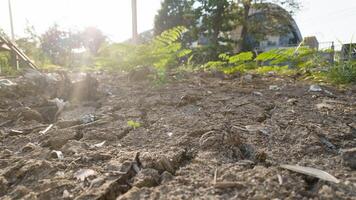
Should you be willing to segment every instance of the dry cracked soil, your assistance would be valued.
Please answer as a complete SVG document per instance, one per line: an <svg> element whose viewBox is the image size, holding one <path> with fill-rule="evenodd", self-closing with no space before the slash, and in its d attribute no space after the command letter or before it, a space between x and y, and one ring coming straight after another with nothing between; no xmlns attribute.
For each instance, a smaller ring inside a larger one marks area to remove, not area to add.
<svg viewBox="0 0 356 200"><path fill-rule="evenodd" d="M223 78L203 73L188 74L178 73L170 76L167 84L155 85L147 80L134 81L126 74L95 73L91 75L81 86L67 81L76 79L79 75L58 75L63 82L56 82L53 74L44 80L35 76L7 78L15 85L1 85L0 92L0 199L96 199L101 200L122 199L356 199L355 149L356 145L356 100L355 87L342 89L326 85L316 86L317 91L310 91L312 83L305 81L296 81L289 77L247 75L231 78ZM305 166L325 171L338 179L339 183L331 182L281 168L282 164Z"/></svg>

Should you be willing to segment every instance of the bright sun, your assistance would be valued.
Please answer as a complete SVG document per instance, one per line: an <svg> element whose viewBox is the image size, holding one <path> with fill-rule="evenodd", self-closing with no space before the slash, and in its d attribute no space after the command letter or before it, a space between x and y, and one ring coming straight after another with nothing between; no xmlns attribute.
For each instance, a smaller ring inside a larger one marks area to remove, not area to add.
<svg viewBox="0 0 356 200"><path fill-rule="evenodd" d="M26 26L27 22L35 27L38 32L43 32L51 25L54 23L58 23L62 27L74 30L89 26L94 26L99 28L111 38L116 41L121 41L127 39L131 36L131 0L60 0L12 0L15 29L16 34L19 35L23 34L23 30ZM138 6L138 28L139 32L151 29L153 26L154 17L160 6L160 0L137 0ZM1 15L0 20L0 27L4 27L5 31L9 29L8 18L7 1L0 1L0 11Z"/></svg>

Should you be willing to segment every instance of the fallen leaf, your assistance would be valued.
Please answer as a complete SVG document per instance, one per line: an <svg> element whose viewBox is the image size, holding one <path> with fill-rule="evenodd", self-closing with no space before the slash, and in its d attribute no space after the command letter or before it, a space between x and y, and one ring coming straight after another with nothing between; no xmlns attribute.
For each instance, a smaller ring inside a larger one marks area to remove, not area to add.
<svg viewBox="0 0 356 200"><path fill-rule="evenodd" d="M96 144L93 145L93 147L100 148L104 146L106 142L107 141L103 141L103 142Z"/></svg>
<svg viewBox="0 0 356 200"><path fill-rule="evenodd" d="M318 178L322 180L328 181L331 182L337 183L341 182L338 179L326 172L315 168L305 167L294 165L280 165L280 167L288 170L303 174Z"/></svg>

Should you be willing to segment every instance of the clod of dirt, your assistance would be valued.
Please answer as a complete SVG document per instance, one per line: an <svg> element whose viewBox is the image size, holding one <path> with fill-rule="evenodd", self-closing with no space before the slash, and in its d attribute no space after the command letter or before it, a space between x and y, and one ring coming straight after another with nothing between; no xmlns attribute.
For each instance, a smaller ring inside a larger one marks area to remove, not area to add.
<svg viewBox="0 0 356 200"><path fill-rule="evenodd" d="M26 121L36 120L34 121L42 122L43 120L43 118L41 114L37 111L27 107L20 109L19 117L24 117L22 118Z"/></svg>
<svg viewBox="0 0 356 200"><path fill-rule="evenodd" d="M187 94L181 97L179 102L177 106L180 107L195 103L196 102L202 99L203 98L195 94Z"/></svg>
<svg viewBox="0 0 356 200"><path fill-rule="evenodd" d="M55 102L48 101L42 104L37 108L36 109L41 115L46 123L52 123L56 121L59 113L59 108L56 104Z"/></svg>
<svg viewBox="0 0 356 200"><path fill-rule="evenodd" d="M128 192L121 196L116 199L119 200L137 200L141 199L140 194L140 188L136 187L132 187Z"/></svg>
<svg viewBox="0 0 356 200"><path fill-rule="evenodd" d="M134 178L134 183L133 185L139 188L146 187L153 187L158 185L159 183L160 177L158 171L154 169L149 168L147 169L142 169Z"/></svg>
<svg viewBox="0 0 356 200"><path fill-rule="evenodd" d="M69 190L64 190L62 196L63 199L68 199L73 197L73 195L72 195L67 191Z"/></svg>
<svg viewBox="0 0 356 200"><path fill-rule="evenodd" d="M2 176L0 176L0 196L2 196L6 194L9 187L7 180Z"/></svg>
<svg viewBox="0 0 356 200"><path fill-rule="evenodd" d="M293 98L290 99L289 100L288 98L287 103L291 105L295 105L298 101L297 99Z"/></svg>
<svg viewBox="0 0 356 200"><path fill-rule="evenodd" d="M5 158L10 156L14 154L13 153L11 150L6 149L4 150L3 151L1 155Z"/></svg>
<svg viewBox="0 0 356 200"><path fill-rule="evenodd" d="M223 140L223 134L219 133L218 133L215 131L210 131L202 135L199 141L200 147L202 149L212 149L217 147L220 146Z"/></svg>
<svg viewBox="0 0 356 200"><path fill-rule="evenodd" d="M18 186L14 191L10 193L11 199L25 199L25 196L30 193L31 193L31 189L30 191L27 187L23 186Z"/></svg>
<svg viewBox="0 0 356 200"><path fill-rule="evenodd" d="M32 143L29 143L25 145L21 150L22 153L27 153L31 152L35 150L37 146L36 145Z"/></svg>
<svg viewBox="0 0 356 200"><path fill-rule="evenodd" d="M131 169L132 165L132 162L128 161L126 161L123 163L122 164L120 168L120 172L124 173L128 173Z"/></svg>
<svg viewBox="0 0 356 200"><path fill-rule="evenodd" d="M164 184L174 179L174 176L170 173L166 171L162 173L160 178L161 184Z"/></svg>
<svg viewBox="0 0 356 200"><path fill-rule="evenodd" d="M61 149L61 151L66 155L70 156L76 154L80 154L89 148L90 147L86 144L82 142L74 140L69 140Z"/></svg>
<svg viewBox="0 0 356 200"><path fill-rule="evenodd" d="M49 137L43 144L44 147L49 147L54 150L58 150L63 146L69 141L72 140L76 140L80 139L80 137L76 131L72 129L64 129L62 130L58 130L51 132L51 134L47 137Z"/></svg>
<svg viewBox="0 0 356 200"><path fill-rule="evenodd" d="M61 129L62 129L78 125L82 124L81 123L81 121L79 120L68 120L64 121L59 121L55 124Z"/></svg>
<svg viewBox="0 0 356 200"><path fill-rule="evenodd" d="M159 167L160 168L165 170L171 173L175 173L175 171L174 167L173 167L171 162L167 157L163 156L162 156L158 163L157 163Z"/></svg>
<svg viewBox="0 0 356 200"><path fill-rule="evenodd" d="M334 193L335 195L335 193L331 187L326 185L323 185L319 191L318 192L319 195L323 196L323 198L330 199L335 199Z"/></svg>
<svg viewBox="0 0 356 200"><path fill-rule="evenodd" d="M352 148L352 149L343 150L342 153L343 160L345 165L349 167L354 170L356 170L356 148Z"/></svg>
<svg viewBox="0 0 356 200"><path fill-rule="evenodd" d="M262 112L263 113L259 113L256 118L256 121L260 123L261 123L267 120L268 119L268 115L266 113Z"/></svg>
<svg viewBox="0 0 356 200"><path fill-rule="evenodd" d="M50 162L49 162L42 160L41 161L37 160L32 160L32 159L26 162L20 161L17 163L5 169L3 174L4 176L10 184L14 184L25 185L34 181L40 180L52 173L53 173L53 167Z"/></svg>
<svg viewBox="0 0 356 200"><path fill-rule="evenodd" d="M80 170L75 173L74 172L74 177L79 180L82 181L83 181L87 178L92 176L96 176L97 173L94 170L90 169L80 169Z"/></svg>
<svg viewBox="0 0 356 200"><path fill-rule="evenodd" d="M89 188L97 188L104 184L105 182L105 178L101 177L97 177L99 178L96 178L90 182L90 184Z"/></svg>
<svg viewBox="0 0 356 200"><path fill-rule="evenodd" d="M335 107L332 105L324 103L319 103L321 104L317 104L316 106L319 110L324 109L332 109Z"/></svg>

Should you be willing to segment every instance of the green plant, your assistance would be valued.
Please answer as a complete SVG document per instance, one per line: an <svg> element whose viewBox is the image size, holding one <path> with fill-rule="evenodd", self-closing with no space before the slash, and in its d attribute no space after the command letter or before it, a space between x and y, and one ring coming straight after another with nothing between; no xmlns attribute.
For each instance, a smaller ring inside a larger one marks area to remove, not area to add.
<svg viewBox="0 0 356 200"><path fill-rule="evenodd" d="M5 52L0 52L0 74L9 75L16 75L17 73L17 71L13 68L12 68L10 63L11 57L10 52L3 51Z"/></svg>
<svg viewBox="0 0 356 200"><path fill-rule="evenodd" d="M349 60L347 61L342 61L338 63L337 63L332 67L331 68L328 73L327 76L330 80L338 84L345 84L356 83L356 61Z"/></svg>
<svg viewBox="0 0 356 200"><path fill-rule="evenodd" d="M156 72L154 76L156 82L160 83L165 82L167 70L178 67L184 63L186 58L191 54L191 50L183 47L181 41L183 34L188 30L184 27L180 26L165 31L160 35L156 37L150 42L146 44L135 45L127 44L108 44L102 47L99 51L99 55L96 59L96 63L97 67L106 69L126 71L130 71L134 69L138 66L152 66L155 68Z"/></svg>
<svg viewBox="0 0 356 200"><path fill-rule="evenodd" d="M211 61L202 66L205 67L203 68L210 70L216 70L221 71L227 74L232 74L238 72L245 72L249 70L257 68L255 62L253 62L253 53L251 52L243 52L232 56L230 56L226 54L220 54L219 57L220 61Z"/></svg>
<svg viewBox="0 0 356 200"><path fill-rule="evenodd" d="M140 126L142 125L138 122L136 122L131 120L127 122L127 125L132 128L134 129L142 127Z"/></svg>

